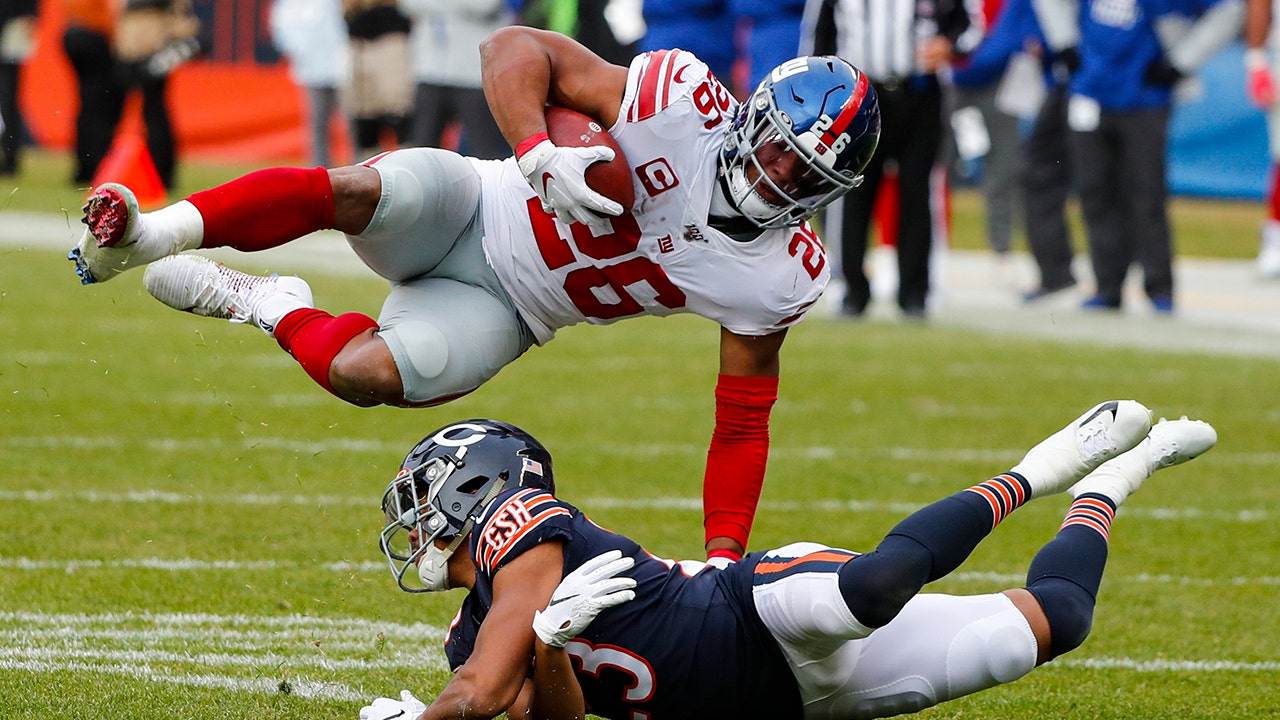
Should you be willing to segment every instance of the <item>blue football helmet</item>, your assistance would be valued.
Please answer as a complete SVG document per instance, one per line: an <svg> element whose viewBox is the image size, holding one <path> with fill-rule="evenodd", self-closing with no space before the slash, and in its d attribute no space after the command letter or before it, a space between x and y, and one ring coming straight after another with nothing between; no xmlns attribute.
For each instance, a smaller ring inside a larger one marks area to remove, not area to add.
<svg viewBox="0 0 1280 720"><path fill-rule="evenodd" d="M878 100L868 78L851 64L834 56L797 57L774 68L738 110L720 154L720 162L731 200L748 219L761 228L782 228L802 221L862 182L862 172L877 146L881 124ZM800 169L782 183L770 177L764 168L790 152L800 161Z"/></svg>
<svg viewBox="0 0 1280 720"><path fill-rule="evenodd" d="M545 447L525 431L505 423L482 418L450 424L431 433L408 453L397 476L385 489L382 504L387 523L380 536L380 544L397 584L408 592L426 592L447 589L447 561L467 537L489 503L504 490L519 487L536 487L555 493L550 454ZM436 540L452 540L446 549L436 547ZM407 571L416 566L415 575Z"/></svg>

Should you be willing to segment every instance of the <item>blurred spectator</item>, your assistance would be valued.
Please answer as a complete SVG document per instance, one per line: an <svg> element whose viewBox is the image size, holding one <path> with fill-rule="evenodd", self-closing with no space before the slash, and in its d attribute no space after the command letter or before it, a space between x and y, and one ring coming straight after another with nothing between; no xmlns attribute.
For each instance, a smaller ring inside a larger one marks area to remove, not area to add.
<svg viewBox="0 0 1280 720"><path fill-rule="evenodd" d="M511 150L490 112L481 87L479 44L486 35L510 23L512 17L503 0L399 0L399 7L412 21L411 44L413 73L417 83L409 143L414 146L441 147L447 125L459 122L462 129L462 150L468 155L485 159L498 159L510 156Z"/></svg>
<svg viewBox="0 0 1280 720"><path fill-rule="evenodd" d="M749 19L748 39L744 42L748 64L745 87L738 90L744 95L753 91L771 69L796 56L798 52L805 0L730 0L730 10L735 17Z"/></svg>
<svg viewBox="0 0 1280 720"><path fill-rule="evenodd" d="M1193 74L1213 52L1239 34L1243 15L1242 0L1083 0L1079 13L1079 70L1071 77L1067 116L1076 178L1087 231L1097 293L1083 303L1086 309L1118 310L1121 306L1123 284L1130 265L1136 261L1142 265L1144 289L1157 312L1166 314L1174 311L1172 249L1167 213L1166 154L1168 125L1174 85ZM1062 8L1076 0L1054 0Z"/></svg>
<svg viewBox="0 0 1280 720"><path fill-rule="evenodd" d="M1033 46L1038 47L1045 72L1046 95L1024 145L1025 164L1022 176L1022 187L1028 245L1039 271L1039 284L1022 296L1025 302L1034 302L1075 286L1078 282L1073 270L1074 244L1066 217L1066 203L1074 185L1067 116L1070 77L1079 67L1079 29L1078 12L1073 5L1058 5L1056 0L1009 0L1010 8L1021 20Z"/></svg>
<svg viewBox="0 0 1280 720"><path fill-rule="evenodd" d="M161 181L168 190L175 186L176 151L173 131L166 97L169 76L175 68L198 54L200 48L198 36L201 23L191 12L190 0L127 0L116 24L113 49L123 86L141 92L148 148Z"/></svg>
<svg viewBox="0 0 1280 720"><path fill-rule="evenodd" d="M125 90L117 75L111 46L115 30L116 0L64 0L68 23L63 36L63 46L77 78L79 106L75 127L73 182L79 186L90 185L111 144L115 128L121 117Z"/></svg>
<svg viewBox="0 0 1280 720"><path fill-rule="evenodd" d="M727 87L733 88L733 70L736 57L736 38L737 16L730 11L729 0L644 0L642 8L646 32L640 42L639 51L678 48L690 51L707 64L714 75ZM795 45L787 48L790 57L795 57Z"/></svg>
<svg viewBox="0 0 1280 720"><path fill-rule="evenodd" d="M1024 48L1022 29L1016 23L1003 22L1002 0L989 0L984 5L983 19L986 30L982 41L973 53L952 71L955 95L952 126L963 167L980 164L980 181L985 203L987 240L996 260L997 282L1004 285L1008 280L1014 221L1021 204L1019 176L1023 158L1019 116L1002 100L1012 92L1028 95L1026 89L1012 90L1004 84L1018 81L1017 63L1010 72L1010 63Z"/></svg>
<svg viewBox="0 0 1280 720"><path fill-rule="evenodd" d="M351 71L347 84L342 88L343 104L351 120L358 161L378 153L388 142L396 147L405 144L412 104L413 86L409 45L410 20L396 7L396 0L342 0L350 41Z"/></svg>
<svg viewBox="0 0 1280 720"><path fill-rule="evenodd" d="M1280 71L1280 35L1273 22L1277 9L1277 0L1248 0L1245 34L1247 48L1245 58L1247 78L1247 93L1251 101L1266 112L1267 118L1271 167L1267 194L1268 216L1263 225L1260 249L1257 260L1259 273L1265 278L1280 279L1280 107L1275 77Z"/></svg>
<svg viewBox="0 0 1280 720"><path fill-rule="evenodd" d="M0 0L0 127L0 176L14 175L18 170L19 153L25 132L25 128L18 104L20 66L32 52L37 0Z"/></svg>
<svg viewBox="0 0 1280 720"><path fill-rule="evenodd" d="M310 164L329 168L332 164L329 130L332 118L339 113L338 88L349 70L348 43L340 0L275 0L271 6L270 23L273 44L289 62L291 76L302 91L310 129Z"/></svg>
<svg viewBox="0 0 1280 720"><path fill-rule="evenodd" d="M839 225L842 237L842 266L847 288L841 311L848 316L862 316L870 299L870 284L863 268L873 208L886 163L896 161L899 187L897 253L899 276L897 303L907 319L925 319L933 232L930 201L930 176L938 157L943 135L943 99L937 72L980 41L980 32L969 33L973 25L963 0L808 0L802 34L801 54L835 54L862 68L876 88L882 116L880 143L865 171L865 182L845 196ZM882 42L866 43L868 37L880 38Z"/></svg>
<svg viewBox="0 0 1280 720"><path fill-rule="evenodd" d="M638 41L645 33L640 0L507 0L508 6L517 16L521 24L555 31L573 38L611 63L627 66L638 52Z"/></svg>

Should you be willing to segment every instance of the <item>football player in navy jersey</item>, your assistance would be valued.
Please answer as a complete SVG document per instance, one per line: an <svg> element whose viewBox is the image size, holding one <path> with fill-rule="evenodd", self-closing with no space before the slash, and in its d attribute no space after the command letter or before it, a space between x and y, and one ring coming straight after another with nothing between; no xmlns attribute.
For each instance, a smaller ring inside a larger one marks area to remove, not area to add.
<svg viewBox="0 0 1280 720"><path fill-rule="evenodd" d="M1216 444L1216 431L1203 421L1183 419L1152 424L1149 410L1136 401L1100 403L1030 450L1013 469L918 510L894 527L873 552L862 554L807 542L749 555L725 568L656 558L630 539L593 524L580 510L556 497L551 458L544 446L518 428L491 420L470 420L440 428L412 449L382 498L387 520L380 542L399 587L416 593L462 587L469 591L449 630L445 650L455 674L429 707L405 690L399 700L381 697L360 711L361 720L405 718L580 718L587 712L609 718L872 718L910 712L1019 678L1040 664L1079 646L1088 634L1107 554L1108 535L1117 507L1156 470L1191 460ZM923 586L953 571L1010 512L1031 499L1066 490L1075 498L1059 531L1033 558L1025 587L985 595L918 594Z"/></svg>

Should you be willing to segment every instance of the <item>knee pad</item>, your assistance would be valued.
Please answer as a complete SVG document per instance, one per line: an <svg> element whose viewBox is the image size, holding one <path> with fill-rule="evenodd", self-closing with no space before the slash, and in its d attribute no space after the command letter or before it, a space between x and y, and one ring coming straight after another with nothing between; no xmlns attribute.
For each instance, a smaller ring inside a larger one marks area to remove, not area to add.
<svg viewBox="0 0 1280 720"><path fill-rule="evenodd" d="M443 396L465 391L472 388L442 388L441 377L447 367L450 355L448 341L443 332L433 324L419 321L411 321L385 328L378 333L390 350L401 377L405 401L424 402Z"/></svg>
<svg viewBox="0 0 1280 720"><path fill-rule="evenodd" d="M1027 587L1042 607L1049 623L1051 637L1049 659L1055 658L1080 646L1087 637L1091 629L1095 600L1090 593L1075 583L1065 579L1054 577L1046 577L1037 580Z"/></svg>
<svg viewBox="0 0 1280 720"><path fill-rule="evenodd" d="M1034 669L1038 649L1032 631L1019 611L1013 610L972 622L957 633L947 650L948 700L1018 679Z"/></svg>

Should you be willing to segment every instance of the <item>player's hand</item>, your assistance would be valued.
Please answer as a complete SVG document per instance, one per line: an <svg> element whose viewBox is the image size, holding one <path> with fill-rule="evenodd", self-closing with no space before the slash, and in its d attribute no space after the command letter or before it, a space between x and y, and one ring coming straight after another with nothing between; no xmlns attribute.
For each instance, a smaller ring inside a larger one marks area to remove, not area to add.
<svg viewBox="0 0 1280 720"><path fill-rule="evenodd" d="M537 636L547 645L560 648L587 628L599 613L606 609L634 599L636 580L626 577L613 577L635 565L632 557L623 557L620 550L612 550L589 560L565 577L556 589L546 609L536 612L532 625Z"/></svg>
<svg viewBox="0 0 1280 720"><path fill-rule="evenodd" d="M558 219L567 224L577 222L596 227L608 226L607 219L600 215L617 216L622 214L623 208L620 204L592 190L586 183L585 174L587 167L596 162L614 160L615 154L611 148L599 146L581 147L556 146L548 139L543 139L531 148L517 154L518 167L539 198L545 212L554 212Z"/></svg>
<svg viewBox="0 0 1280 720"><path fill-rule="evenodd" d="M1246 89L1250 101L1259 108L1266 109L1275 103L1277 99L1277 90L1275 81L1264 50L1254 48L1247 51L1245 55L1246 77Z"/></svg>
<svg viewBox="0 0 1280 720"><path fill-rule="evenodd" d="M363 708L359 711L359 720L416 720L426 709L426 705L419 700L408 690L402 690L399 700L388 698L377 698L370 705Z"/></svg>

